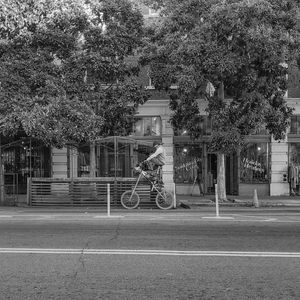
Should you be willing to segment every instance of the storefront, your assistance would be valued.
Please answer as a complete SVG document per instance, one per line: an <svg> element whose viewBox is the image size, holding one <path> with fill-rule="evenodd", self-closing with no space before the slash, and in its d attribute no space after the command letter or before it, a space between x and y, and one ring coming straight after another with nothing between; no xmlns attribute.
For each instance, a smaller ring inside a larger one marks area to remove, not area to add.
<svg viewBox="0 0 300 300"><path fill-rule="evenodd" d="M217 155L208 151L208 143L205 141L191 142L186 138L174 137L174 182L176 183L177 189L180 194L214 194L215 190L215 185L217 182ZM238 170L237 166L238 162L238 158L237 154L226 156L225 164L226 176L226 189L228 194L235 195L238 193Z"/></svg>
<svg viewBox="0 0 300 300"><path fill-rule="evenodd" d="M290 195L300 195L300 115L296 115L291 118L291 124L290 133L288 136L288 169L286 181L287 180L289 184L289 191Z"/></svg>
<svg viewBox="0 0 300 300"><path fill-rule="evenodd" d="M145 116L143 117L137 117L133 135L128 137L115 136L103 138L96 142L95 148L96 164L96 177L134 177L134 167L140 162L146 159L153 151L153 141L162 141L162 121L160 116ZM78 148L78 166L77 168L78 172L77 177L88 177L90 173L90 149L89 144Z"/></svg>
<svg viewBox="0 0 300 300"><path fill-rule="evenodd" d="M2 160L4 167L4 172L5 194L26 194L27 190L27 178L34 177L51 177L51 159L50 148L43 145L38 141L30 138L20 138L13 140L2 140Z"/></svg>
<svg viewBox="0 0 300 300"><path fill-rule="evenodd" d="M111 137L105 138L97 142L95 146L96 162L96 177L135 177L134 167L147 158L153 151L153 141L158 139L135 139L128 137L121 137ZM90 149L89 144L78 148L78 177L90 177Z"/></svg>
<svg viewBox="0 0 300 300"><path fill-rule="evenodd" d="M270 154L270 143L266 141L261 141L255 140L255 136L252 141L250 140L245 144L240 154L239 191L239 195L252 195L255 188L260 195L270 195L270 163L271 159Z"/></svg>
<svg viewBox="0 0 300 300"><path fill-rule="evenodd" d="M197 141L192 141L185 131L173 133L167 126L168 115L162 115L142 116L138 117L133 135L129 137L108 137L97 142L95 147L96 165L96 177L135 177L134 166L144 160L153 150L152 145L154 140L163 141L167 153L166 164L162 172L167 175L165 182L170 183L171 187L175 182L177 194L200 194L211 195L215 194L215 185L217 181L217 154L209 151L209 139L211 131L211 124L209 120L204 118L203 127L203 136ZM252 195L255 188L259 195L270 195L270 186L275 180L271 181L272 177L276 172L277 162L271 170L272 163L271 150L276 143L271 144L271 137L263 132L259 134L247 137L245 145L242 150L226 156L225 161L225 170L226 190L228 195ZM90 177L90 147L86 145L78 149L76 156L74 177ZM155 109L157 109L157 103L151 103Z"/></svg>

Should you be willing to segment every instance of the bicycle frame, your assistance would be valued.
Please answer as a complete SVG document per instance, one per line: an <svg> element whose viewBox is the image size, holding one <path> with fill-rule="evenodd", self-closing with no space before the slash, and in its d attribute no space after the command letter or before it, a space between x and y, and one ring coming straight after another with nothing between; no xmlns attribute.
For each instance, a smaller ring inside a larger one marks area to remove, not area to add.
<svg viewBox="0 0 300 300"><path fill-rule="evenodd" d="M132 196L136 190L136 189L141 178L144 177L149 183L150 181L151 186L151 190L155 189L157 193L161 196L163 196L161 192L161 191L158 190L155 185L153 181L146 177L147 173L147 172L142 170L139 175L134 187L132 191L131 196L132 198Z"/></svg>
<svg viewBox="0 0 300 300"><path fill-rule="evenodd" d="M157 206L161 209L169 209L173 207L173 202L174 198L170 192L166 191L161 180L161 168L158 168L155 175L151 172L145 171L141 169L138 170L139 174L135 183L131 188L131 189L124 192L121 197L121 203L125 209L134 209L139 205L140 201L140 196L136 191L139 183L142 177L144 177L150 183L151 187L151 192L155 190L156 191L155 200Z"/></svg>

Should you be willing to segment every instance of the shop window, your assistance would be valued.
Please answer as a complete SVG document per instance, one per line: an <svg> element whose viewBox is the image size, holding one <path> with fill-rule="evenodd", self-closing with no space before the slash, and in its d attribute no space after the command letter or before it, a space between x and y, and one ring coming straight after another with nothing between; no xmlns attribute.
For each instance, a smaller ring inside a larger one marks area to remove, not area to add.
<svg viewBox="0 0 300 300"><path fill-rule="evenodd" d="M287 178L284 180L289 182L290 190L290 194L293 195L297 194L298 196L300 193L300 184L299 180L300 176L300 143L289 143L289 161Z"/></svg>
<svg viewBox="0 0 300 300"><path fill-rule="evenodd" d="M300 117L299 115L295 115L291 117L291 122L290 133L293 134L299 134L300 132Z"/></svg>
<svg viewBox="0 0 300 300"><path fill-rule="evenodd" d="M12 146L3 147L2 157L4 168L4 177L6 188L8 188L7 193L11 193L11 189L20 194L26 194L27 190L27 177L50 177L51 173L51 159L50 148L43 145L37 140L24 138L19 140L12 142Z"/></svg>
<svg viewBox="0 0 300 300"><path fill-rule="evenodd" d="M95 146L96 160L96 177L132 177L136 175L133 168L140 162L146 159L153 150L152 144L147 141L138 141L134 143L132 139L120 138L114 141L114 137L107 138ZM87 145L79 148L78 151L78 177L88 177L90 174L90 147Z"/></svg>
<svg viewBox="0 0 300 300"><path fill-rule="evenodd" d="M248 143L241 152L240 157L241 164L240 181L243 183L269 183L269 164L270 160L268 147L268 143Z"/></svg>
<svg viewBox="0 0 300 300"><path fill-rule="evenodd" d="M78 149L78 162L79 166L78 171L78 176L81 177L89 177L90 169L90 147L88 146L83 146Z"/></svg>
<svg viewBox="0 0 300 300"><path fill-rule="evenodd" d="M198 145L189 145L175 144L174 149L174 181L177 183L193 183L196 176L197 176L197 172L198 168L202 169L201 162L202 164L202 154L203 152L202 145L196 144Z"/></svg>
<svg viewBox="0 0 300 300"><path fill-rule="evenodd" d="M300 143L289 143L289 165L295 165L300 166Z"/></svg>
<svg viewBox="0 0 300 300"><path fill-rule="evenodd" d="M146 117L138 118L135 125L135 131L134 129L135 135L136 136L161 136L161 132L162 126L161 118L157 116L153 117Z"/></svg>

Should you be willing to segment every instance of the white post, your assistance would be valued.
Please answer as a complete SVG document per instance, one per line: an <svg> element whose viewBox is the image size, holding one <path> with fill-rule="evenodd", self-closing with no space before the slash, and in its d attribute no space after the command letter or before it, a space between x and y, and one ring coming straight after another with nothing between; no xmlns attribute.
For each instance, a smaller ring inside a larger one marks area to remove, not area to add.
<svg viewBox="0 0 300 300"><path fill-rule="evenodd" d="M107 186L107 216L110 217L110 183L108 183Z"/></svg>
<svg viewBox="0 0 300 300"><path fill-rule="evenodd" d="M177 204L176 193L176 185L177 184L173 183L173 187L174 197L174 207L175 209Z"/></svg>
<svg viewBox="0 0 300 300"><path fill-rule="evenodd" d="M218 186L219 185L215 184L215 197L216 211L216 217L219 217L219 210L218 195Z"/></svg>

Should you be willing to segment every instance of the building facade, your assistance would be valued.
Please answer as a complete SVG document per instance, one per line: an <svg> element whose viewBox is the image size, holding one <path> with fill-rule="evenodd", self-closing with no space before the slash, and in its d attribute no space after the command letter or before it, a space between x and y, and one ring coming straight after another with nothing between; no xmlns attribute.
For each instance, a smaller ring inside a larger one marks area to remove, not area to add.
<svg viewBox="0 0 300 300"><path fill-rule="evenodd" d="M217 155L209 151L208 146L211 129L211 123L205 112L205 103L199 101L200 108L203 114L203 135L199 140L193 141L188 137L185 131L175 132L169 122L171 114L167 95L155 89L152 85L146 68L141 75L142 84L149 90L151 97L144 105L139 108L132 136L126 138L112 137L98 142L95 148L97 177L134 177L133 167L153 151L151 145L156 140L162 141L166 150L166 163L163 169L163 178L166 185L172 186L176 185L176 194L201 194L195 182L200 183L203 194L213 194L217 175ZM300 71L295 67L290 70L288 91L286 97L289 106L295 109L285 140L276 141L266 132L261 132L246 138L246 145L242 150L227 156L225 162L227 195L251 195L256 188L258 195L281 195L300 194ZM19 193L26 193L27 177L36 177L72 178L89 176L90 168L89 164L90 150L88 145L79 149L72 148L52 149L40 145L36 142L19 140L17 144L12 144L3 149L4 176L6 186L14 187ZM157 17L157 13L143 7L143 13L148 21Z"/></svg>

